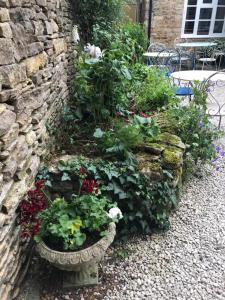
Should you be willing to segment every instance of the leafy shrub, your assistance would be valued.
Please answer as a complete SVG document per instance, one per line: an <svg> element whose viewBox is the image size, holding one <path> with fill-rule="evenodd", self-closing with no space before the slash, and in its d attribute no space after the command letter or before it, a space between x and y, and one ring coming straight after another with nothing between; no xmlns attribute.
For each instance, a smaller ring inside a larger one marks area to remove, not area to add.
<svg viewBox="0 0 225 300"><path fill-rule="evenodd" d="M138 111L154 111L167 105L174 102L175 98L174 94L175 94L174 88L171 85L170 81L166 77L164 73L159 70L155 68L149 68L148 71L144 67L142 70L136 70L138 75L138 71L140 72L142 77L144 76L145 72L147 71L147 76L144 81L138 81L138 84L136 84L135 97L135 101L136 107Z"/></svg>
<svg viewBox="0 0 225 300"><path fill-rule="evenodd" d="M121 49L121 54L125 59L131 63L135 63L139 61L143 61L143 53L147 47L147 36L144 28L141 24L129 23L123 23L119 24L117 23L109 29L103 30L99 24L96 24L94 28L94 44L99 46L102 49L106 49L110 50L115 49Z"/></svg>
<svg viewBox="0 0 225 300"><path fill-rule="evenodd" d="M77 71L74 89L74 95L75 101L82 116L91 116L96 123L99 122L108 120L110 117L115 115L117 105L128 106L127 91L130 84L131 77L127 63L121 56L121 50L115 50L107 51L102 59L96 62L89 59L85 59L85 57L81 57L77 65Z"/></svg>
<svg viewBox="0 0 225 300"><path fill-rule="evenodd" d="M129 117L126 122L119 120L115 120L114 125L110 130L104 132L99 128L97 128L94 134L94 137L97 138L97 142L99 147L102 151L110 156L117 157L121 159L132 158L132 154L131 151L138 145L143 144L146 138L154 138L159 134L159 130L153 119L149 118L146 118L136 115L133 117Z"/></svg>
<svg viewBox="0 0 225 300"><path fill-rule="evenodd" d="M165 172L165 181L161 183L150 183L148 178L139 172L137 166L131 165L127 162L111 162L98 159L92 160L81 157L70 160L66 162L62 161L59 162L58 168L63 174L67 174L69 179L75 174L79 177L81 166L85 170L87 178L91 178L97 181L103 196L106 196L112 203L116 202L123 214L123 219L119 222L118 227L119 234L123 236L131 233L135 233L139 232L144 233L151 233L155 228L162 229L168 228L169 223L168 219L171 211L176 205L176 191L171 184L172 177L169 172ZM47 178L54 186L53 178L51 178L50 173L40 173L38 178Z"/></svg>

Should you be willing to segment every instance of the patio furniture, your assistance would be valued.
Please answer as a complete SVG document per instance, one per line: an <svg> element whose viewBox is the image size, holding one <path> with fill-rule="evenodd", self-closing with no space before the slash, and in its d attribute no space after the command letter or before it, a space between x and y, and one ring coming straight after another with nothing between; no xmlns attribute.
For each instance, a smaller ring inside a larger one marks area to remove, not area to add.
<svg viewBox="0 0 225 300"><path fill-rule="evenodd" d="M196 66L197 53L197 49L207 48L216 46L218 44L214 42L186 42L184 43L178 43L176 46L179 48L189 48L191 51L193 48L193 56L194 70Z"/></svg>
<svg viewBox="0 0 225 300"><path fill-rule="evenodd" d="M197 61L201 62L202 64L202 70L204 70L205 65L210 65L211 67L214 63L217 71L217 63L216 65L217 58L215 54L215 51L212 51L212 49L206 48L202 57L198 58L197 57Z"/></svg>
<svg viewBox="0 0 225 300"><path fill-rule="evenodd" d="M221 128L222 119L225 115L225 70L220 70L222 71L215 72L204 81L201 86L202 91L206 91L208 96L207 99L207 113L210 117L215 118L215 117L219 119L218 124L218 128Z"/></svg>
<svg viewBox="0 0 225 300"><path fill-rule="evenodd" d="M146 53L142 54L145 55L143 56L148 58L148 64L149 66L153 66L156 65L156 59L158 55L158 53L165 49L167 47L162 43L151 43L148 48ZM147 55L150 53L152 53L151 55Z"/></svg>
<svg viewBox="0 0 225 300"><path fill-rule="evenodd" d="M175 72L171 74L171 78L173 78L174 82L180 82L184 83L185 87L192 88L195 81L199 82L199 88L204 92L206 91L208 95L207 101L207 105L208 109L207 112L210 117L218 117L219 119L218 126L220 129L221 125L222 117L225 116L225 70L221 71L213 71L195 70L190 71L185 71Z"/></svg>

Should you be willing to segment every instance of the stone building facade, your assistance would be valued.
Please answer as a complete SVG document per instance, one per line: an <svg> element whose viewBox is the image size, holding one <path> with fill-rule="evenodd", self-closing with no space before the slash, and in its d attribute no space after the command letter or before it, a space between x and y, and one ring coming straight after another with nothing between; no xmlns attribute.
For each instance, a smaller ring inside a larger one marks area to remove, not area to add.
<svg viewBox="0 0 225 300"><path fill-rule="evenodd" d="M22 280L21 270L25 270L29 259L26 254L26 247L20 243L19 229L16 225L16 209L21 198L32 184L41 160L48 150L48 141L45 123L55 118L59 109L69 96L69 84L73 67L73 46L71 34L72 30L72 20L70 16L71 10L67 0L0 0L0 254L0 300L11 300L16 297L18 290L16 286L18 279Z"/></svg>
<svg viewBox="0 0 225 300"><path fill-rule="evenodd" d="M163 0L153 0L152 4L152 11L151 34L151 42L161 42L167 45L173 46L175 39L181 38L181 33L182 23L184 4L184 0L171 0L167 1ZM149 5L149 0L147 0L147 5Z"/></svg>

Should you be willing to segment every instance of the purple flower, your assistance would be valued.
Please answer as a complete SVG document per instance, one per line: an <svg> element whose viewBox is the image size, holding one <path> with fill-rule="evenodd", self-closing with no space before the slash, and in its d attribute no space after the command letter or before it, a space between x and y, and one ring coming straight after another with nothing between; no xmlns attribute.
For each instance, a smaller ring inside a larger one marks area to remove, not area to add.
<svg viewBox="0 0 225 300"><path fill-rule="evenodd" d="M199 128L202 128L203 127L203 123L201 122L199 122L198 125Z"/></svg>
<svg viewBox="0 0 225 300"><path fill-rule="evenodd" d="M215 149L218 154L222 149L218 146L217 145Z"/></svg>
<svg viewBox="0 0 225 300"><path fill-rule="evenodd" d="M223 151L220 153L223 158L225 156L225 152Z"/></svg>
<svg viewBox="0 0 225 300"><path fill-rule="evenodd" d="M216 157L215 159L210 162L213 163L219 160L220 158L221 157Z"/></svg>
<svg viewBox="0 0 225 300"><path fill-rule="evenodd" d="M219 171L220 169L220 167L218 165L216 168L216 171Z"/></svg>

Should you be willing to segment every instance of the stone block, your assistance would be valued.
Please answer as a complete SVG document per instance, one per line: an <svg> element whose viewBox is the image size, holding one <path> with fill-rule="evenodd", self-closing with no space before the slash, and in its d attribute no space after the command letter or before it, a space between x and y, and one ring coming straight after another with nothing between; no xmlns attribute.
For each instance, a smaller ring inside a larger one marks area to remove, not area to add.
<svg viewBox="0 0 225 300"><path fill-rule="evenodd" d="M58 55L65 51L66 51L66 45L64 39L55 39L57 40L53 40L53 46L55 54Z"/></svg>
<svg viewBox="0 0 225 300"><path fill-rule="evenodd" d="M26 141L29 146L32 146L37 139L36 134L34 131L31 131L27 133L26 136Z"/></svg>
<svg viewBox="0 0 225 300"><path fill-rule="evenodd" d="M53 30L51 22L47 21L45 21L45 27L44 34L48 35L52 35L53 34Z"/></svg>
<svg viewBox="0 0 225 300"><path fill-rule="evenodd" d="M59 28L56 22L52 19L51 18L51 22L53 33L57 33L59 30Z"/></svg>
<svg viewBox="0 0 225 300"><path fill-rule="evenodd" d="M6 109L0 113L0 137L4 135L9 131L11 127L15 122L16 118L16 114L13 112L7 109Z"/></svg>
<svg viewBox="0 0 225 300"><path fill-rule="evenodd" d="M36 0L37 5L41 6L46 7L47 3L46 0Z"/></svg>
<svg viewBox="0 0 225 300"><path fill-rule="evenodd" d="M5 8L9 7L9 1L7 0L0 0L0 7Z"/></svg>
<svg viewBox="0 0 225 300"><path fill-rule="evenodd" d="M42 52L43 52L44 48L44 44L41 42L35 42L33 43L28 45L27 54L28 52L28 57L34 56Z"/></svg>
<svg viewBox="0 0 225 300"><path fill-rule="evenodd" d="M13 159L14 158L9 158L4 164L5 166L2 171L4 180L8 182L9 180L13 178L14 174L16 173L17 167L17 161L16 163L15 158Z"/></svg>
<svg viewBox="0 0 225 300"><path fill-rule="evenodd" d="M16 146L18 134L19 134L19 125L16 123L14 123L11 128L8 132L8 133L4 135L1 137L0 138L4 145L4 149L9 151L11 151L7 149L12 145L12 142Z"/></svg>
<svg viewBox="0 0 225 300"><path fill-rule="evenodd" d="M9 193L11 188L13 184L13 180L10 181L4 184L0 194L0 209L2 208L3 202Z"/></svg>
<svg viewBox="0 0 225 300"><path fill-rule="evenodd" d="M0 22L6 22L10 21L10 19L9 10L6 8L0 8Z"/></svg>
<svg viewBox="0 0 225 300"><path fill-rule="evenodd" d="M0 76L2 79L2 86L5 88L9 88L13 89L14 88L20 83L26 81L27 78L26 73L26 67L22 64L12 64L14 65L4 66L0 67Z"/></svg>
<svg viewBox="0 0 225 300"><path fill-rule="evenodd" d="M20 7L22 4L22 0L9 0L9 6L13 8L14 7Z"/></svg>
<svg viewBox="0 0 225 300"><path fill-rule="evenodd" d="M10 26L9 23L3 23L1 24L0 25L0 37L9 38L9 39L12 38L12 31Z"/></svg>
<svg viewBox="0 0 225 300"><path fill-rule="evenodd" d="M13 64L15 62L14 53L14 49L13 44L11 39L1 38L0 39L0 65L4 65Z"/></svg>
<svg viewBox="0 0 225 300"><path fill-rule="evenodd" d="M25 62L27 70L27 74L28 76L32 76L34 73L43 68L47 64L48 58L46 53L44 52L42 53L37 55L33 57L28 58Z"/></svg>

